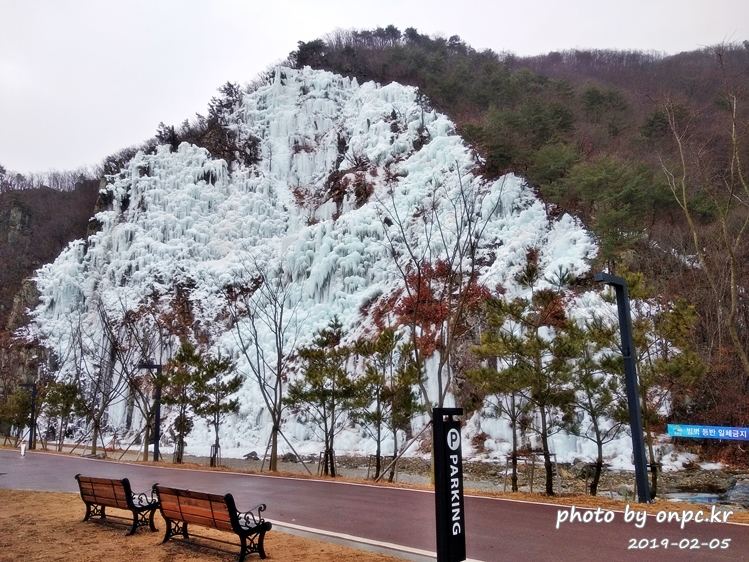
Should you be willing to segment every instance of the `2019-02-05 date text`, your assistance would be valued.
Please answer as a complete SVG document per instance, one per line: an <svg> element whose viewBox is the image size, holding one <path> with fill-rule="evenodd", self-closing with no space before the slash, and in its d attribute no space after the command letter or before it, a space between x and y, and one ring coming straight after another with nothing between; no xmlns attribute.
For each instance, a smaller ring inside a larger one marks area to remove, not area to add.
<svg viewBox="0 0 749 562"><path fill-rule="evenodd" d="M724 550L730 547L731 538L722 539L714 538L709 541L702 541L696 538L683 538L677 542L666 538L659 540L654 538L650 539L644 538L640 539L630 538L628 549L646 549L671 548L677 548L683 550L709 549L711 550L720 549Z"/></svg>

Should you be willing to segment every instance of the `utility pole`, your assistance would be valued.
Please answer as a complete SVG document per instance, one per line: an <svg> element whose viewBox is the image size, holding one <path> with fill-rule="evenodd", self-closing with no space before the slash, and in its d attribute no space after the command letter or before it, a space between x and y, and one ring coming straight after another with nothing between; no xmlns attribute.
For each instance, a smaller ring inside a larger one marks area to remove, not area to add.
<svg viewBox="0 0 749 562"><path fill-rule="evenodd" d="M154 381L155 383L155 388L153 396L154 400L154 450L153 461L158 463L160 456L159 446L160 442L160 407L162 384L162 364L157 364L145 362L142 362L137 365L138 368L151 370L155 368L156 374ZM148 445L146 442L146 453Z"/></svg>
<svg viewBox="0 0 749 562"><path fill-rule="evenodd" d="M35 435L36 431L36 399L38 390L37 383L24 383L18 385L21 387L26 387L31 389L31 402L30 425L30 432L28 446L29 450L35 449L36 441Z"/></svg>
<svg viewBox="0 0 749 562"><path fill-rule="evenodd" d="M626 281L624 278L605 273L596 273L595 280L614 287L616 295L620 328L621 346L624 364L625 381L633 450L638 498L638 503L649 503L651 498L647 470L644 442L638 379L637 375L635 351L632 334L631 319L631 313Z"/></svg>

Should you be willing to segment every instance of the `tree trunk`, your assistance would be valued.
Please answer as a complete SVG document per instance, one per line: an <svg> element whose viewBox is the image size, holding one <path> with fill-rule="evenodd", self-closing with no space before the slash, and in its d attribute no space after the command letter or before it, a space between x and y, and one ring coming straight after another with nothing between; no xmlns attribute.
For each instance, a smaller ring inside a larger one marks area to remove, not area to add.
<svg viewBox="0 0 749 562"><path fill-rule="evenodd" d="M596 496L602 470L603 464L602 439L599 427L596 419L594 417L594 428L596 437L597 455L594 476L589 489L591 496Z"/></svg>
<svg viewBox="0 0 749 562"><path fill-rule="evenodd" d="M381 467L381 423L378 422L377 427L377 437L376 439L377 443L376 448L375 471L375 480L379 478Z"/></svg>
<svg viewBox="0 0 749 562"><path fill-rule="evenodd" d="M150 425L146 425L144 432L143 448L142 455L142 462L148 462L149 458L149 453L150 431Z"/></svg>
<svg viewBox="0 0 749 562"><path fill-rule="evenodd" d="M210 461L210 466L214 467L218 466L218 460L220 447L219 436L219 420L217 419L213 422L215 433L215 440Z"/></svg>
<svg viewBox="0 0 749 562"><path fill-rule="evenodd" d="M57 451L61 452L63 449L64 442L67 431L68 423L68 419L64 417L60 417L60 431L58 436L57 447Z"/></svg>
<svg viewBox="0 0 749 562"><path fill-rule="evenodd" d="M397 437L397 430L393 428L393 461L395 461L398 454ZM388 482L392 483L394 481L396 469L397 462L393 462L388 478Z"/></svg>
<svg viewBox="0 0 749 562"><path fill-rule="evenodd" d="M178 464L182 464L183 460L184 448L184 426L185 422L184 418L182 414L180 414L181 419L179 423L180 428L177 435L177 443L176 452L174 460L174 463Z"/></svg>
<svg viewBox="0 0 749 562"><path fill-rule="evenodd" d="M335 469L335 465L333 455L333 451L329 444L326 444L325 450L323 456L323 475L335 477L336 476Z"/></svg>
<svg viewBox="0 0 749 562"><path fill-rule="evenodd" d="M329 462L330 470L330 474L334 479L336 476L336 470L334 456L334 452L331 443L331 447L328 449L327 454L327 458Z"/></svg>
<svg viewBox="0 0 749 562"><path fill-rule="evenodd" d="M380 459L382 455L382 411L379 396L377 399L377 449L375 452L375 481L380 477L380 470L381 468Z"/></svg>
<svg viewBox="0 0 749 562"><path fill-rule="evenodd" d="M597 443L597 460L596 460L594 476L589 488L591 496L597 496L597 490L600 480L603 465L602 444L599 439Z"/></svg>
<svg viewBox="0 0 749 562"><path fill-rule="evenodd" d="M650 467L651 469L651 482L650 499L652 500L656 497L658 484L658 463L652 462Z"/></svg>
<svg viewBox="0 0 749 562"><path fill-rule="evenodd" d="M98 448L99 430L99 419L94 419L93 424L93 431L91 451L91 455L96 455L98 451L97 446Z"/></svg>
<svg viewBox="0 0 749 562"><path fill-rule="evenodd" d="M511 483L511 492L519 492L518 483L518 475L517 471L518 465L518 456L517 449L518 451L517 434L517 418L512 418L512 449L511 464L512 468Z"/></svg>
<svg viewBox="0 0 749 562"><path fill-rule="evenodd" d="M269 471L274 472L278 472L278 440L279 424L275 421L272 429L270 454Z"/></svg>
<svg viewBox="0 0 749 562"><path fill-rule="evenodd" d="M133 416L135 405L135 391L131 388L127 398L126 405L126 411L125 430L128 431L132 428L132 424Z"/></svg>
<svg viewBox="0 0 749 562"><path fill-rule="evenodd" d="M646 440L651 471L652 479L651 477L650 496L651 500L655 498L657 494L658 480L658 474L656 461L654 455L654 450L652 444L653 441L651 429L649 421L649 414L647 406L647 401L643 398L641 408L644 428L646 435Z"/></svg>
<svg viewBox="0 0 749 562"><path fill-rule="evenodd" d="M545 408L540 408L541 412L542 429L541 434L543 457L544 457L545 475L545 484L546 494L550 496L554 496L553 485L553 469L550 457L550 453L548 443L548 433Z"/></svg>

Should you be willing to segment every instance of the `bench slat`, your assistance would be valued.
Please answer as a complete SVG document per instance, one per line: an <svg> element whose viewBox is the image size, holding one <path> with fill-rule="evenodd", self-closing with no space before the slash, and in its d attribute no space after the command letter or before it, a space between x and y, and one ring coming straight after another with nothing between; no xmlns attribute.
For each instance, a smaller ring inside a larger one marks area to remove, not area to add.
<svg viewBox="0 0 749 562"><path fill-rule="evenodd" d="M167 509L174 511L179 511L180 507L179 502L173 498L161 497L160 496L160 500L162 508Z"/></svg>
<svg viewBox="0 0 749 562"><path fill-rule="evenodd" d="M121 480L116 480L105 478L93 477L83 476L79 476L79 482L85 482L95 484L106 484L112 486L114 481L116 483L121 483Z"/></svg>
<svg viewBox="0 0 749 562"><path fill-rule="evenodd" d="M223 521L230 521L229 513L224 508L223 512L219 511L215 511L210 508L211 507L184 505L181 508L181 512L186 516L196 516L212 518Z"/></svg>
<svg viewBox="0 0 749 562"><path fill-rule="evenodd" d="M186 516L194 515L198 516L207 517L213 517L213 511L209 508L199 506L187 505L181 505L181 512Z"/></svg>
<svg viewBox="0 0 749 562"><path fill-rule="evenodd" d="M120 490L109 488L99 488L101 489L85 490L84 488L84 493L94 496L111 499L126 499L127 495L125 494L124 490Z"/></svg>
<svg viewBox="0 0 749 562"><path fill-rule="evenodd" d="M198 502L194 500L188 500L166 496L160 496L162 509L176 513L193 514L210 517L223 521L230 521L231 517L225 504L223 503L219 504L215 502Z"/></svg>
<svg viewBox="0 0 749 562"><path fill-rule="evenodd" d="M83 496L84 502L101 505L108 507L113 507L121 509L130 510L130 508L127 502L123 500L112 500L100 497L101 496Z"/></svg>

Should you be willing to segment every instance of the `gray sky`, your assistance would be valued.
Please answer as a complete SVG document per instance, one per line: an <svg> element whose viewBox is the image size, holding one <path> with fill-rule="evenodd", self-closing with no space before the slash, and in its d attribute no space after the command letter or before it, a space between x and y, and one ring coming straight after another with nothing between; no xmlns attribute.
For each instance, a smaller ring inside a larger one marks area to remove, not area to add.
<svg viewBox="0 0 749 562"><path fill-rule="evenodd" d="M366 3L338 0L307 1L199 0L0 0L0 165L23 173L98 164L106 155L151 137L160 121L177 125L197 112L204 113L209 100L227 80L246 84L275 61L285 58L299 40L310 41L338 28L371 28L393 24L402 31L411 26L426 34L458 35L472 47L530 55L571 48L600 48L654 50L671 54L728 41L749 40L749 0L412 0L375 0Z"/></svg>

